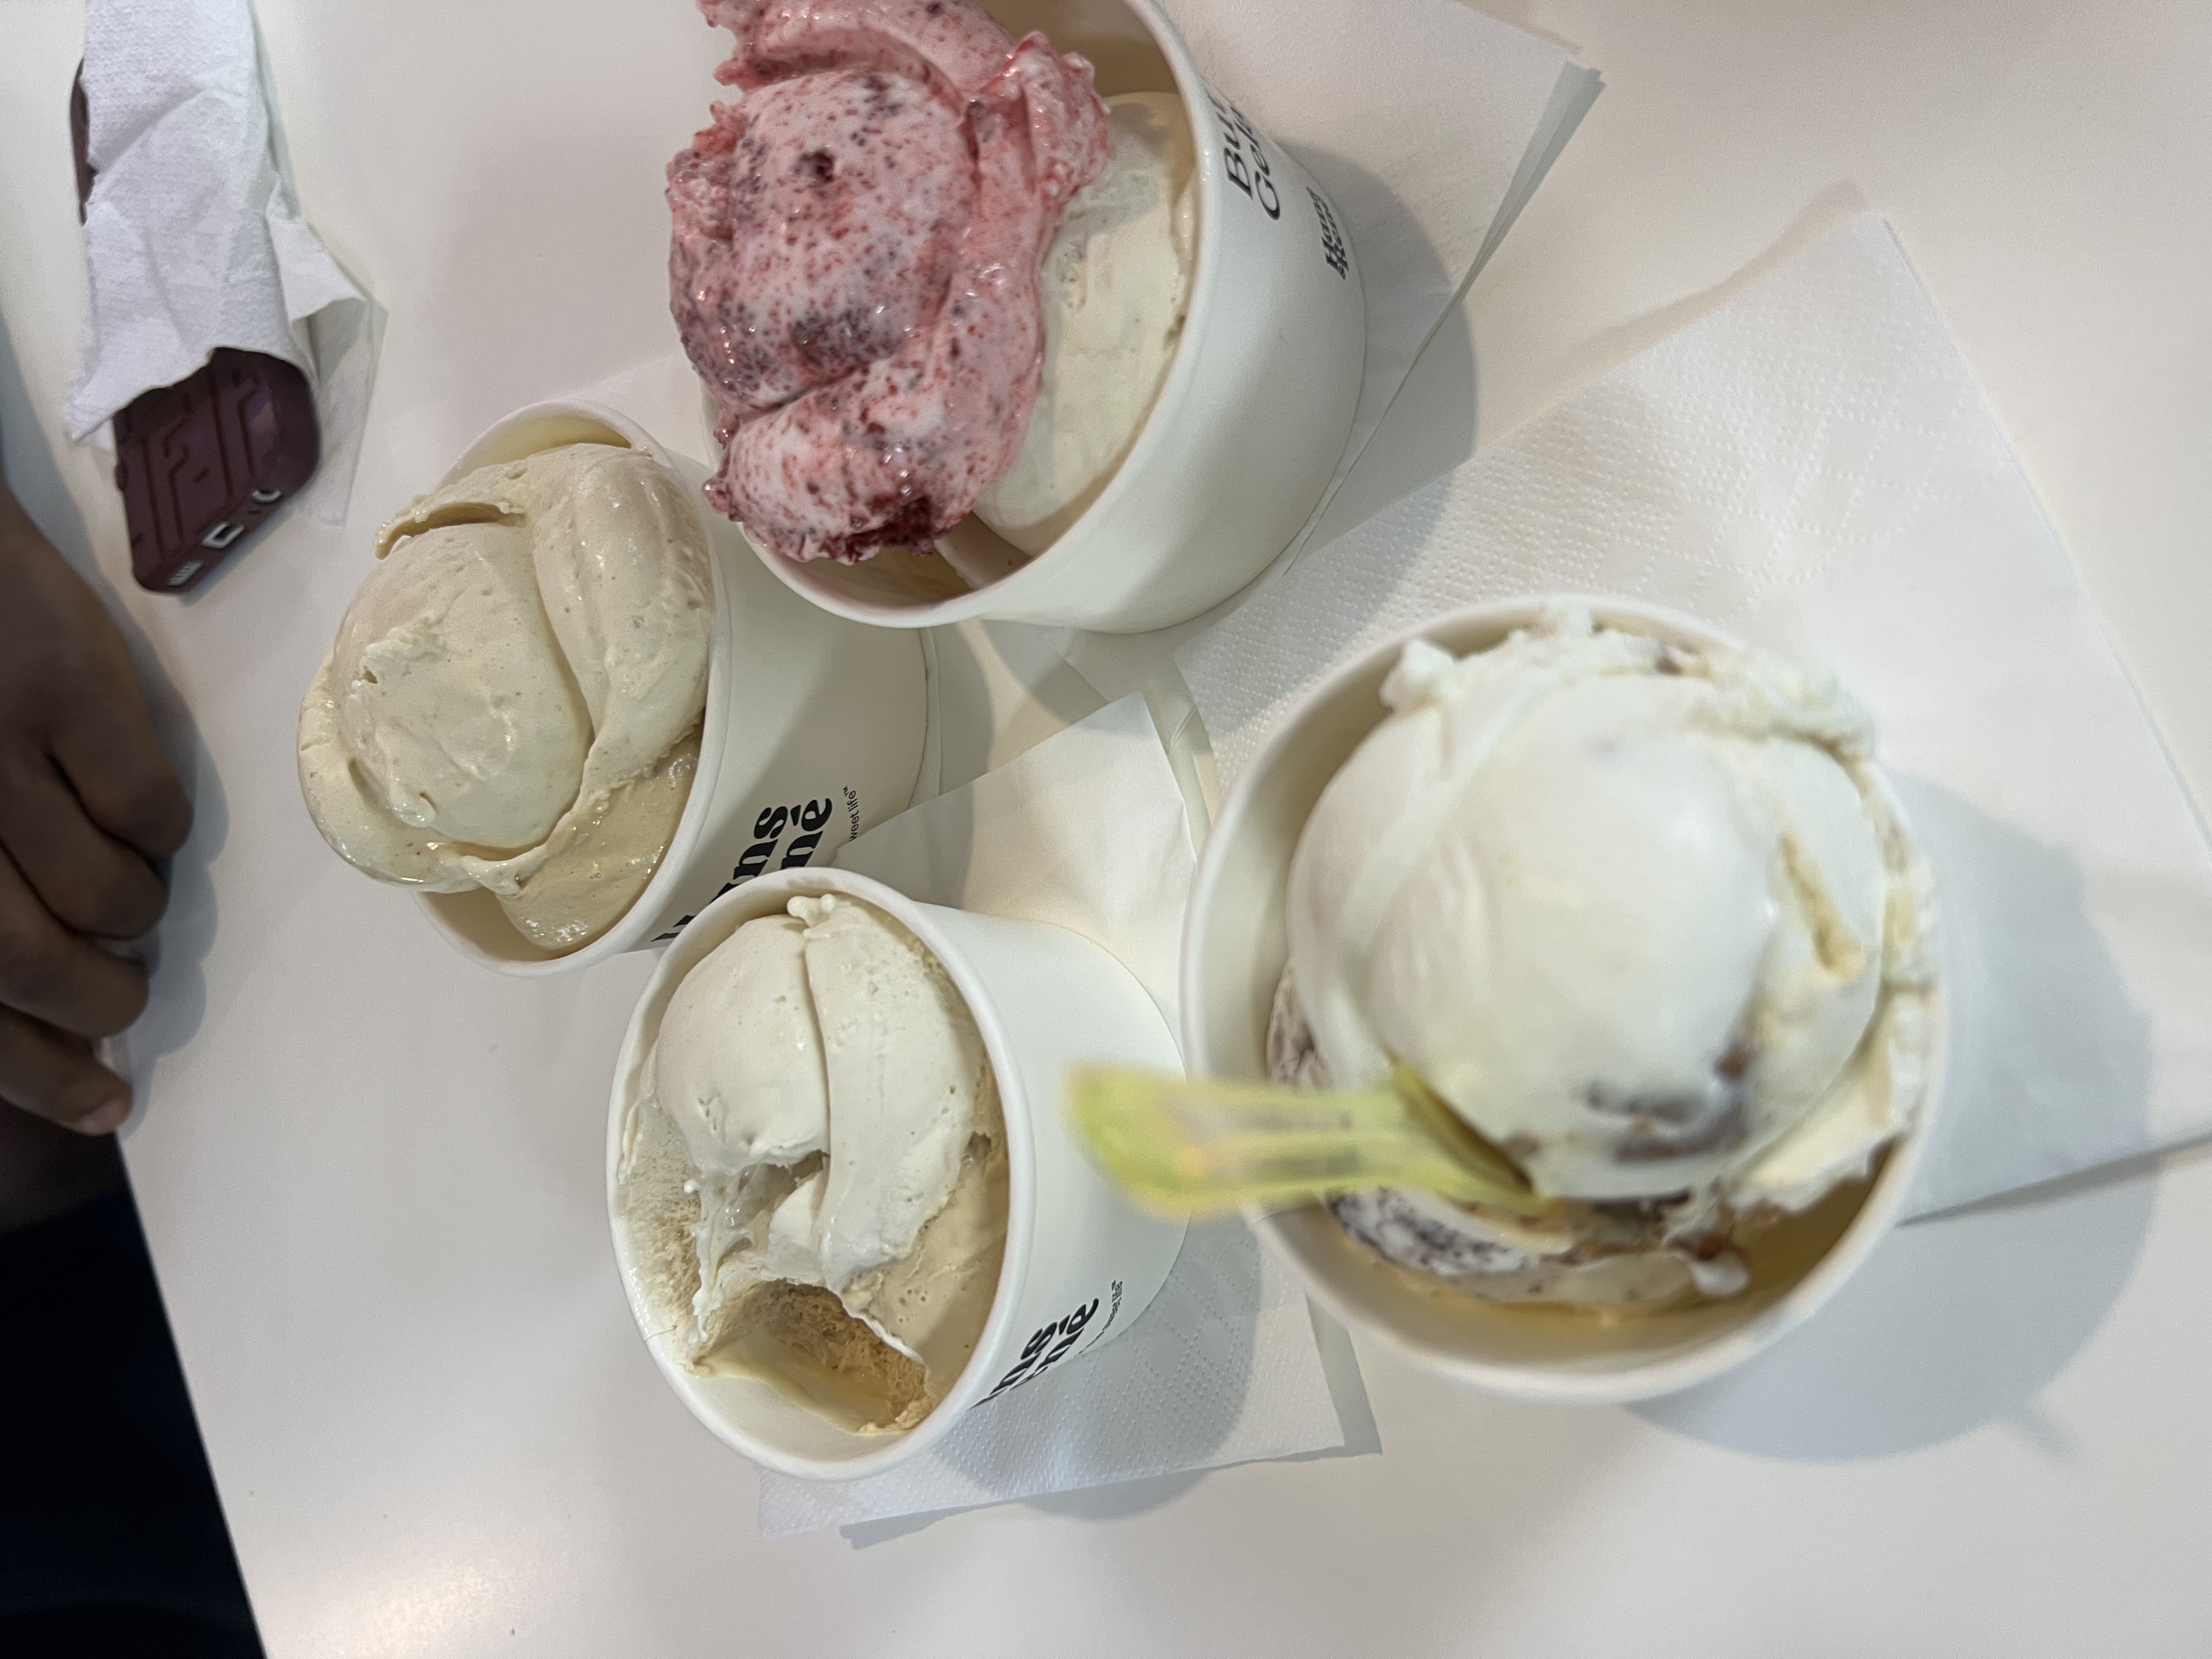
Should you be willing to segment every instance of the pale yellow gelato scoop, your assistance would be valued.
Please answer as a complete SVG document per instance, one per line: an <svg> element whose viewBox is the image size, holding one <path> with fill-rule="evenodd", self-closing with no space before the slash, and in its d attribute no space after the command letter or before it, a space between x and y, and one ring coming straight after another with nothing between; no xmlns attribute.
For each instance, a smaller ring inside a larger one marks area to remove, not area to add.
<svg viewBox="0 0 2212 1659"><path fill-rule="evenodd" d="M683 488L648 453L610 445L577 444L481 469L414 503L379 533L379 564L356 597L304 702L298 734L302 793L325 840L350 862L377 878L442 893L489 888L517 928L541 949L565 952L600 935L630 907L664 855L689 794L705 698L714 603L703 532Z"/></svg>
<svg viewBox="0 0 2212 1659"><path fill-rule="evenodd" d="M1040 386L1022 447L1009 469L977 501L976 514L1021 551L1033 556L1047 548L1088 509L1121 467L1152 410L1173 362L1185 322L1196 257L1196 155L1188 119L1172 93L1120 94L1107 100L1111 149L1105 172L1073 199L1040 271L1046 335Z"/></svg>
<svg viewBox="0 0 2212 1659"><path fill-rule="evenodd" d="M623 1199L665 1243L641 1253L668 1264L662 1291L696 1369L760 1376L850 1429L890 1432L913 1427L947 1395L977 1347L995 1295L1007 1227L1010 1166L995 1079L973 1016L942 964L896 921L860 901L823 894L790 899L787 914L750 920L691 969L668 1001L652 1052L648 1097L630 1124Z"/></svg>

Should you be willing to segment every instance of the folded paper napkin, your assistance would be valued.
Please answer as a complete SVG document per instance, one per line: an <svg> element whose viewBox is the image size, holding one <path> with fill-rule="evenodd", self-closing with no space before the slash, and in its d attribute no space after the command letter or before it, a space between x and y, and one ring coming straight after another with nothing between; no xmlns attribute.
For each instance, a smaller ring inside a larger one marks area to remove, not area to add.
<svg viewBox="0 0 2212 1659"><path fill-rule="evenodd" d="M1941 319L1883 221L1864 215L1718 310L1306 559L1178 655L1227 788L1297 699L1334 665L1425 618L1473 602L1553 591L1619 594L1690 611L1788 656L1834 671L1875 714L1884 756L1943 880L1947 958L1955 1013L1948 1094L1911 1207L1923 1214L2212 1133L2212 851L2089 600Z"/></svg>
<svg viewBox="0 0 2212 1659"><path fill-rule="evenodd" d="M762 1472L758 1527L769 1537L975 1507L1342 1447L1347 1439L1317 1350L1315 1326L1299 1285L1240 1221L1194 1224L1169 1279L1139 1322L1100 1351L1038 1382L976 1407L932 1452L897 1470L848 1483L810 1482Z"/></svg>
<svg viewBox="0 0 2212 1659"><path fill-rule="evenodd" d="M1599 91L1599 76L1556 45L1449 0L1164 0L1200 70L1260 130L1282 143L1342 210L1359 263L1369 323L1364 386L1338 479L1358 457L1427 338L1510 226Z"/></svg>
<svg viewBox="0 0 2212 1659"><path fill-rule="evenodd" d="M1517 216L1600 92L1600 76L1555 43L1526 33L1455 0L1166 0L1199 67L1260 129L1278 139L1330 194L1343 214L1359 258L1368 327L1363 383L1346 447L1312 514L1273 567L1285 569L1302 554L1425 344ZM1074 632L1063 647L1066 662L1108 700L1141 688L1171 733L1191 709L1160 638Z"/></svg>
<svg viewBox="0 0 2212 1659"><path fill-rule="evenodd" d="M1109 705L970 783L925 802L871 830L842 850L837 865L875 878L919 901L1064 927L1091 939L1111 951L1152 996L1172 1030L1178 1022L1178 957L1185 899L1195 867L1182 797L1141 697L1132 696Z"/></svg>
<svg viewBox="0 0 2212 1659"><path fill-rule="evenodd" d="M1048 1379L975 1408L934 1451L899 1470L852 1482L818 1484L762 1473L760 1529L769 1536L988 1504L1343 1446L1347 1431L1334 1402L1304 1297L1293 1279L1239 1223L1194 1226L1160 1295L1126 1334ZM876 878L921 901L1072 928L1115 951L1174 1019L1177 937L1194 862L1180 793L1141 697L1130 696L1037 745L1002 768L882 824L842 851L837 866Z"/></svg>
<svg viewBox="0 0 2212 1659"><path fill-rule="evenodd" d="M174 384L197 371L218 346L264 353L293 363L314 384L322 447L317 474L301 498L312 516L333 523L343 520L373 375L375 343L368 304L301 219L277 165L248 0L198 0L182 7L151 0L89 0L82 76L90 119L89 158L97 175L85 212L92 301L88 330L64 417L72 439L89 438L143 391Z"/></svg>

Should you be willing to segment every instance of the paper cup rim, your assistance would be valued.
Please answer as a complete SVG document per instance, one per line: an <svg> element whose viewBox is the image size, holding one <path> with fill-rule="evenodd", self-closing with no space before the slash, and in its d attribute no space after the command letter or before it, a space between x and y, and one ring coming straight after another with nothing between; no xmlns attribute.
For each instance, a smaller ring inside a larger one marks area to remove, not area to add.
<svg viewBox="0 0 2212 1659"><path fill-rule="evenodd" d="M567 418L597 425L622 438L629 447L651 455L673 479L702 530L714 599L714 616L700 750L683 812L653 875L628 908L600 936L567 953L507 958L484 950L447 918L435 900L465 896L416 893L417 905L445 942L473 963L514 978L550 978L575 973L647 944L642 931L665 905L706 832L708 810L723 764L728 715L722 694L733 634L733 597L714 549L716 529L696 491L684 477L676 456L638 423L610 407L584 399L552 399L525 405L493 422L465 448L434 488L442 489L496 459L477 458L501 439L530 423ZM521 453L533 454L589 439L572 438ZM517 929L516 939L529 943Z"/></svg>
<svg viewBox="0 0 2212 1659"><path fill-rule="evenodd" d="M1563 1364L1480 1360L1409 1334L1310 1270L1281 1228L1282 1212L1248 1206L1245 1218L1313 1298L1342 1321L1423 1370L1500 1397L1535 1404L1614 1405L1662 1396L1697 1386L1739 1366L1812 1316L1851 1278L1897 1224L1947 1093L1950 1038L1952 948L1937 902L1926 911L1938 965L1929 998L1925 1079L1914 1118L1888 1146L1869 1190L1841 1233L1804 1274L1742 1323L1674 1352L1613 1370L1583 1370ZM1236 832L1254 816L1258 781L1286 763L1309 720L1341 701L1413 641L1492 629L1496 636L1482 650L1562 608L1587 610L1598 623L1701 647L1743 651L1755 648L1729 631L1677 610L1610 596L1547 593L1463 606L1401 630L1341 665L1297 700L1229 793L1209 834L1194 882L1183 934L1180 974L1186 990L1180 1032L1194 1076L1209 1073L1212 1057L1194 988L1204 986L1211 915ZM1914 856L1925 861L1927 850L1878 759L1867 769L1900 838Z"/></svg>
<svg viewBox="0 0 2212 1659"><path fill-rule="evenodd" d="M1172 428L1190 400L1197 380L1199 353L1192 343L1200 319L1212 313L1222 280L1219 224L1227 185L1202 165L1196 169L1197 202L1195 235L1197 247L1182 334L1161 388L1115 471L1088 507L1044 550L1012 571L981 588L925 605L902 605L851 599L806 582L798 573L802 565L761 546L737 526L747 545L787 587L817 606L854 621L882 627L925 629L997 616L1018 605L1028 588L1048 584L1069 564L1086 556L1091 542L1110 546L1098 533L1111 509L1134 490L1146 464L1172 441ZM1141 22L1168 64L1194 136L1197 127L1191 112L1204 101L1208 88L1176 27L1155 0L1115 0Z"/></svg>
<svg viewBox="0 0 2212 1659"><path fill-rule="evenodd" d="M928 1452L991 1390L991 1359L1002 1353L1012 1334L1028 1276L1036 1232L1035 1145L1030 1114L1037 1105L1029 1098L1011 1039L982 976L929 914L937 909L871 878L825 866L773 872L722 895L703 908L657 963L633 1011L617 1060L608 1126L607 1199L615 1251L631 1315L659 1373L698 1421L724 1443L766 1469L799 1479L845 1481L883 1473ZM784 1451L732 1422L702 1395L698 1381L647 1334L653 1319L639 1290L619 1184L624 1123L644 1064L676 984L745 921L782 913L791 897L830 893L872 904L909 929L945 969L975 1021L998 1089L1008 1146L1007 1235L990 1313L968 1362L943 1400L915 1427L886 1439L879 1449L850 1459L813 1458ZM718 922L738 910L744 915L726 931Z"/></svg>

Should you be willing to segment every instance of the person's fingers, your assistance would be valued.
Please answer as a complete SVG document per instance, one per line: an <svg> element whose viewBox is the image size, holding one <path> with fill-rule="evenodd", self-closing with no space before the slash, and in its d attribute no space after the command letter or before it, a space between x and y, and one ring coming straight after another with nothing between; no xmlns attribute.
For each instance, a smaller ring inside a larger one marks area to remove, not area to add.
<svg viewBox="0 0 2212 1659"><path fill-rule="evenodd" d="M0 851L0 1003L35 1019L85 1036L107 1036L125 1029L143 1008L147 994L145 973L140 964L115 956L64 928L47 910L9 858Z"/></svg>
<svg viewBox="0 0 2212 1659"><path fill-rule="evenodd" d="M93 1060L88 1046L11 1009L0 1008L0 1099L85 1134L107 1134L121 1126L130 1114L131 1097L127 1084Z"/></svg>
<svg viewBox="0 0 2212 1659"><path fill-rule="evenodd" d="M160 880L138 852L111 837L91 822L76 796L43 758L0 765L0 842L40 899L64 926L76 932L118 939L135 939L152 930L166 905L166 894Z"/></svg>
<svg viewBox="0 0 2212 1659"><path fill-rule="evenodd" d="M94 824L155 862L169 857L181 847L189 834L192 816L190 802L155 738L150 718L132 683L112 694L75 707L58 722L52 738L54 757Z"/></svg>

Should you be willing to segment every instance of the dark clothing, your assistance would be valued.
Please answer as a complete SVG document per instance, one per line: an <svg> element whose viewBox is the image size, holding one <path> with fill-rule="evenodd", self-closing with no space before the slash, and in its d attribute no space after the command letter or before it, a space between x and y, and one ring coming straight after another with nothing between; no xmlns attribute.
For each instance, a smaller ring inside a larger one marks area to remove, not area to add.
<svg viewBox="0 0 2212 1659"><path fill-rule="evenodd" d="M259 1659L259 1647L131 1200L127 1192L105 1197L38 1226L0 1238L0 1654L9 1659L103 1659L109 1655L184 1659Z"/></svg>

